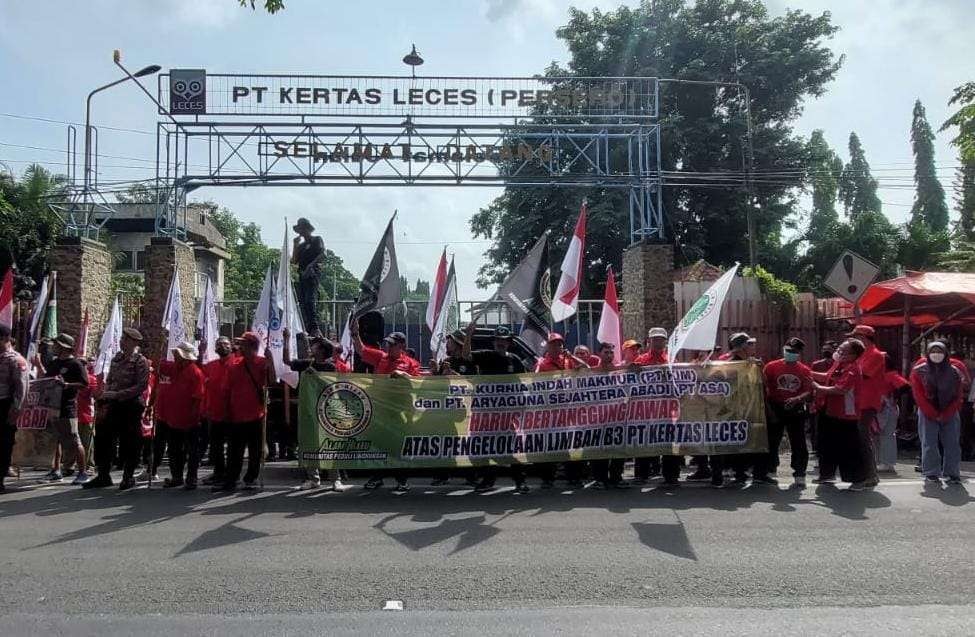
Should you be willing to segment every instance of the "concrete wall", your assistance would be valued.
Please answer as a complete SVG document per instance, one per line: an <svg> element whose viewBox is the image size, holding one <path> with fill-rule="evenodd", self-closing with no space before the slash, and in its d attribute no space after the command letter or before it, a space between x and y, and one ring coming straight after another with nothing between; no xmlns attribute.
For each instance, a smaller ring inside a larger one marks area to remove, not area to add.
<svg viewBox="0 0 975 637"><path fill-rule="evenodd" d="M112 268L112 257L103 243L76 237L62 237L51 253L50 268L58 272L58 321L60 330L77 338L86 308L90 319L88 354L92 354L96 351L110 311L109 293Z"/></svg>
<svg viewBox="0 0 975 637"><path fill-rule="evenodd" d="M633 339L643 342L649 329L653 327L663 327L670 331L675 324L674 309L673 270L673 247L668 244L641 243L631 246L624 251L622 276L623 290L622 318L624 339Z"/></svg>
<svg viewBox="0 0 975 637"><path fill-rule="evenodd" d="M183 316L188 336L193 337L195 318L193 292L197 270L193 249L186 244L168 237L154 237L147 248L146 267L146 294L143 307L141 329L146 340L145 351L152 357L156 357L160 354L162 329L161 323L174 269L178 267L180 279L180 288L183 304Z"/></svg>

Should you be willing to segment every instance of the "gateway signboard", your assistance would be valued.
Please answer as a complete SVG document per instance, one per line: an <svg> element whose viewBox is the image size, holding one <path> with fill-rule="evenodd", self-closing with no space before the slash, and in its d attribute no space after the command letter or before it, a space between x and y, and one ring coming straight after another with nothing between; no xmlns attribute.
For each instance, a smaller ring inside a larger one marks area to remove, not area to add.
<svg viewBox="0 0 975 637"><path fill-rule="evenodd" d="M175 69L160 77L160 89L166 81L169 91L160 90L160 102L173 114L300 116L309 115L384 117L407 116L469 118L509 118L530 116L647 119L656 116L656 78L524 77L416 77L207 74L204 70Z"/></svg>

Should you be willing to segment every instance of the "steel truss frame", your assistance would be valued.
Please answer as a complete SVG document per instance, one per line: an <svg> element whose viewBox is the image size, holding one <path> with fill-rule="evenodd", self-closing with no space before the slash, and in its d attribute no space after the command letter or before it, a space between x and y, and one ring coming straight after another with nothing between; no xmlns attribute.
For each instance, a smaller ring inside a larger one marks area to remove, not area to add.
<svg viewBox="0 0 975 637"><path fill-rule="evenodd" d="M660 128L655 107L650 116L589 118L584 123L558 118L533 118L491 122L478 117L416 121L413 115L393 118L343 117L335 115L266 115L175 116L156 123L156 189L167 194L157 205L156 234L185 238L186 194L206 186L397 186L584 187L616 188L628 191L631 243L664 238ZM653 80L653 98L656 105L657 87Z"/></svg>

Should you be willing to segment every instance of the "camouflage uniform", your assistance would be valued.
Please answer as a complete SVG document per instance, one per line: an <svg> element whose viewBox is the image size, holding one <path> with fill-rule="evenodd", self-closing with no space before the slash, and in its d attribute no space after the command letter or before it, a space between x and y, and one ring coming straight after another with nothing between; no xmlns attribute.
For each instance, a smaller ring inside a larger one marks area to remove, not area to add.
<svg viewBox="0 0 975 637"><path fill-rule="evenodd" d="M104 419L97 424L95 438L95 449L98 478L108 479L114 458L116 443L123 463L123 481L132 479L138 460L141 444L141 421L144 408L143 395L147 387L149 378L149 362L141 353L135 351L129 355L121 351L113 358L101 402L108 408Z"/></svg>
<svg viewBox="0 0 975 637"><path fill-rule="evenodd" d="M28 386L28 367L24 358L12 349L0 353L0 487L9 470L16 433L16 424L10 416L11 410L19 410L23 405Z"/></svg>

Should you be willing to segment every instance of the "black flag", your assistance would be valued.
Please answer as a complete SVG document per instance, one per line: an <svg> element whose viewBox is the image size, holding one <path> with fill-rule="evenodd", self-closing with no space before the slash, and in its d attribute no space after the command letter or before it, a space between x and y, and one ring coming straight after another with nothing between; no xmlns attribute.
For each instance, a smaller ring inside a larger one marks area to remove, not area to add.
<svg viewBox="0 0 975 637"><path fill-rule="evenodd" d="M520 336L539 356L543 351L551 322L550 306L551 302L551 294L547 236L547 231L502 284L492 299L505 302L515 318L522 318L522 326Z"/></svg>
<svg viewBox="0 0 975 637"><path fill-rule="evenodd" d="M395 215L390 220L361 282L359 295L353 309L353 316L357 318L368 311L381 309L387 306L399 303L403 300L394 243L393 223Z"/></svg>

